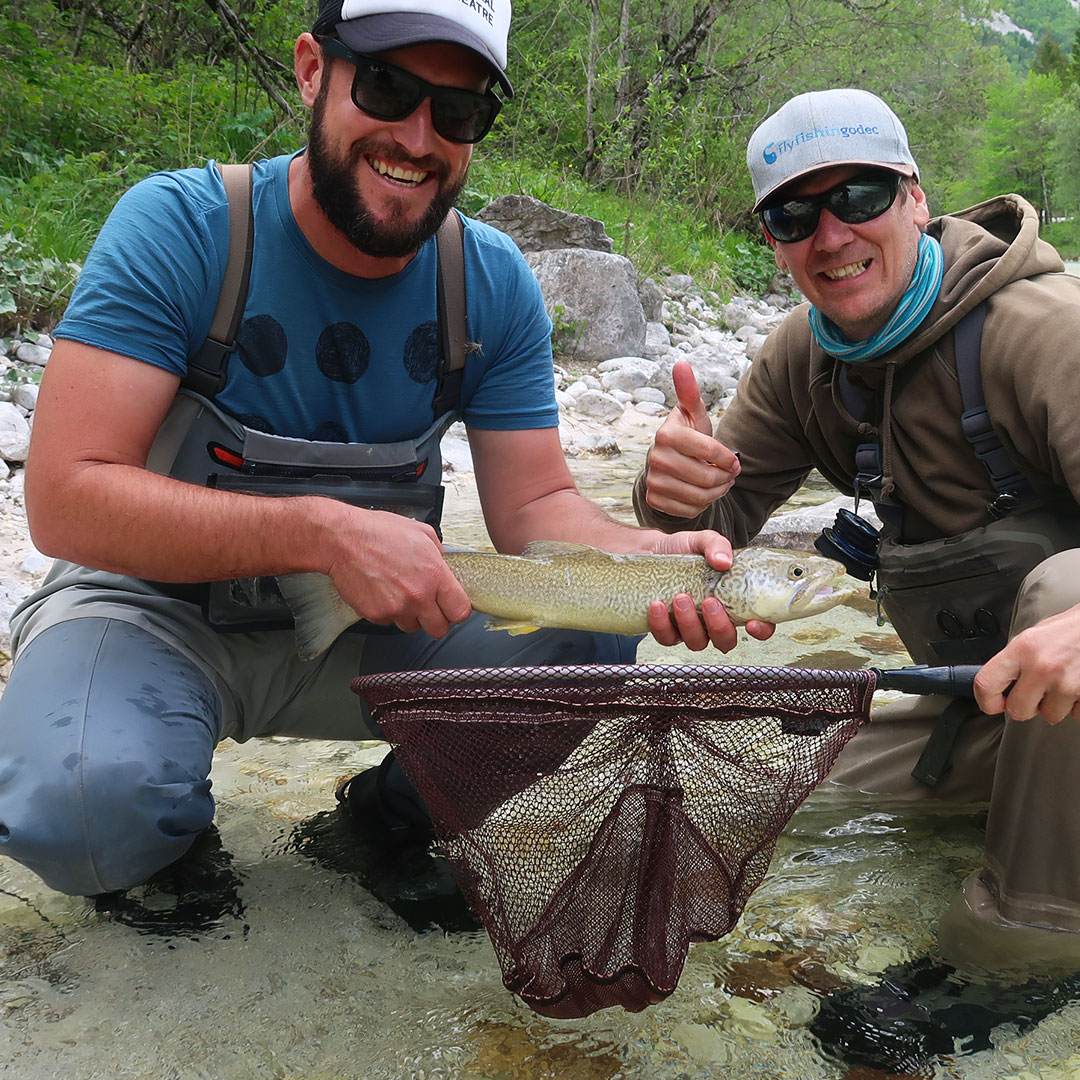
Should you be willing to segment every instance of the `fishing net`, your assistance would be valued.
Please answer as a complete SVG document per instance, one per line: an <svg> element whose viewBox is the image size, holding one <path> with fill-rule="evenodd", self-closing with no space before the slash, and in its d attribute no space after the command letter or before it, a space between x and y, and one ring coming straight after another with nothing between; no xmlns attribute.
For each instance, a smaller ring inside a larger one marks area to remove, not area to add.
<svg viewBox="0 0 1080 1080"><path fill-rule="evenodd" d="M873 671L823 671L781 668L632 665L583 665L424 671L370 675L352 681L430 810L438 842L467 900L489 933L507 987L541 1014L575 1018L615 1005L636 1012L675 990L691 941L716 940L730 931L768 868L778 835L801 802L825 776L843 746L866 720L876 679Z"/></svg>

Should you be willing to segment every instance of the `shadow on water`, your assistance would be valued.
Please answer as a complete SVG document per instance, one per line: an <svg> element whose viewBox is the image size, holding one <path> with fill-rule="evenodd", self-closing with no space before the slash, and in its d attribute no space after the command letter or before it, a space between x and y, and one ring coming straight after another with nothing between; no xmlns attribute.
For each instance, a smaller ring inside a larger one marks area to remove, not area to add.
<svg viewBox="0 0 1080 1080"><path fill-rule="evenodd" d="M93 898L95 911L109 919L144 933L166 938L187 937L197 940L205 934L228 926L230 920L241 920L245 909L240 894L243 879L235 872L233 856L223 847L218 829L212 825L197 836L190 849L181 859L160 871L142 885L130 890L101 894ZM246 935L249 928L244 924L241 931Z"/></svg>
<svg viewBox="0 0 1080 1080"><path fill-rule="evenodd" d="M420 932L436 928L449 932L477 930L481 928L457 886L449 866L432 845L424 843L386 844L365 835L342 809L318 813L300 822L293 828L284 846L284 851L297 853L330 870L354 880L399 916L414 930Z"/></svg>

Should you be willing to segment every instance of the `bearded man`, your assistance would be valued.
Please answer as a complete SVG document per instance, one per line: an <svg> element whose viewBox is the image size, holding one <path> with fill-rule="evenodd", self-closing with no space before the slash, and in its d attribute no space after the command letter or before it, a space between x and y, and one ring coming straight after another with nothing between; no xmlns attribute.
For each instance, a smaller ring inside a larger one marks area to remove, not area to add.
<svg viewBox="0 0 1080 1080"><path fill-rule="evenodd" d="M226 176L214 165L150 176L122 197L95 243L64 319L42 384L27 472L26 501L34 543L59 561L12 621L17 658L0 709L0 849L62 892L97 896L128 889L181 857L213 820L209 771L217 742L275 735L364 740L378 735L348 685L355 675L376 671L504 665L633 661L637 640L579 632L543 631L524 637L488 633L442 556L439 438L454 417L466 423L487 530L497 550L514 554L536 539L578 541L613 551L702 553L720 570L730 565L731 547L718 533L641 529L615 522L577 492L561 452L550 349L551 326L535 279L509 238L452 210L466 177L473 146L488 132L511 85L505 73L509 1L467 5L455 0L323 0L313 31L297 38L293 66L303 103L313 111L307 148L253 165L250 195L229 199ZM300 661L274 577L303 572L326 574L363 621L316 660ZM391 756L338 792L362 827L400 839L428 837L425 809ZM717 645L731 647L735 630L718 602L705 614ZM650 624L666 635L670 614L651 611ZM241 212L250 203L251 237Z"/></svg>

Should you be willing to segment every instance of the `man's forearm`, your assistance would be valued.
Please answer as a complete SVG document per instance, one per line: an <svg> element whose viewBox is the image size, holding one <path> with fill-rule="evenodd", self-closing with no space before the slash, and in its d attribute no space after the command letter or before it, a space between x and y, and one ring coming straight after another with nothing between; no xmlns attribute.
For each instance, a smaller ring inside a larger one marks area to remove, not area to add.
<svg viewBox="0 0 1080 1080"><path fill-rule="evenodd" d="M522 508L516 515L511 529L505 530L497 545L501 551L517 553L529 541L538 539L557 540L583 544L614 552L629 552L649 550L656 541L656 532L618 521L576 491L564 490L547 495Z"/></svg>
<svg viewBox="0 0 1080 1080"><path fill-rule="evenodd" d="M212 490L154 474L135 466L116 464L85 465L58 487L41 489L28 472L27 507L32 539L43 553L103 570L161 581L203 581L301 571L324 571L329 563L327 539L333 527L334 501L309 497L275 499Z"/></svg>

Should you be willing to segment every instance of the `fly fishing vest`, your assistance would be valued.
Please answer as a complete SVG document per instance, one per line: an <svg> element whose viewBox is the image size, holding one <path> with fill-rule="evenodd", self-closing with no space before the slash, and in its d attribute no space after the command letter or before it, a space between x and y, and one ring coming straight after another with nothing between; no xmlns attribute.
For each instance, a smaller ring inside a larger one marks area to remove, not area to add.
<svg viewBox="0 0 1080 1080"><path fill-rule="evenodd" d="M1080 507L1064 514L1047 509L991 427L982 383L980 349L986 305L981 304L961 319L954 329L956 367L964 410L959 420L963 434L988 472L990 490L987 507L989 523L954 536L913 544L900 542L904 505L895 495L884 496L881 439L860 444L856 451L856 491L869 493L883 525L876 576L880 604L915 662L932 665L983 664L1005 645L1016 597L1026 574L1054 553L1080 546ZM946 707L912 775L933 787L946 772L951 748L962 723L978 709L969 702L958 701ZM846 408L856 420L867 420L871 403L850 384L841 368L840 393Z"/></svg>
<svg viewBox="0 0 1080 1080"><path fill-rule="evenodd" d="M218 407L214 399L226 383L227 369L247 299L254 240L251 167L242 165L219 165L229 204L229 250L225 274L208 336L194 357L146 460L149 470L204 487L263 496L324 495L367 509L398 513L440 529L443 497L440 439L451 423L459 417L467 335L462 219L452 210L437 232L437 307L439 356L430 427L416 439L392 443L345 443L314 441L273 435L247 427ZM165 592L200 603L208 622L218 630L257 630L292 626L291 614L271 576L190 585L154 583ZM364 623L363 630L385 629Z"/></svg>

